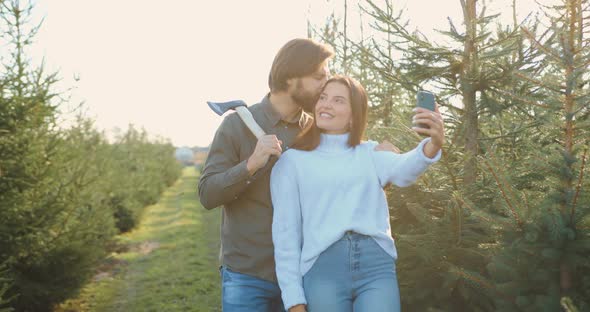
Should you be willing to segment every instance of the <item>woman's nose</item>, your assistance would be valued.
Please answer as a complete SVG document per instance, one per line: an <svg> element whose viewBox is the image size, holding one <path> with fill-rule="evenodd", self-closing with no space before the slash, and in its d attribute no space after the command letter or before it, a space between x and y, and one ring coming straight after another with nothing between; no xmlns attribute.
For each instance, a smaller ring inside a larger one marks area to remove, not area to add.
<svg viewBox="0 0 590 312"><path fill-rule="evenodd" d="M322 101L321 106L327 108L331 108L333 107L332 103L333 104L329 99L325 99L327 100Z"/></svg>
<svg viewBox="0 0 590 312"><path fill-rule="evenodd" d="M326 108L330 107L328 105L328 101L326 100L322 100L318 101L318 102L316 106L316 109Z"/></svg>

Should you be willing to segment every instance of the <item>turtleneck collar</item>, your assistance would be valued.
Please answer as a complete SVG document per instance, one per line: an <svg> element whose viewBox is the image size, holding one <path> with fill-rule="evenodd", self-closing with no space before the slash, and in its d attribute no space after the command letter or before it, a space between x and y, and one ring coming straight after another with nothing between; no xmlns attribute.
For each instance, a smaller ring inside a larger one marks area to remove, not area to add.
<svg viewBox="0 0 590 312"><path fill-rule="evenodd" d="M349 133L339 134L328 134L322 133L320 138L321 138L319 146L318 145L317 150L325 152L337 152L346 151L352 148L348 145Z"/></svg>

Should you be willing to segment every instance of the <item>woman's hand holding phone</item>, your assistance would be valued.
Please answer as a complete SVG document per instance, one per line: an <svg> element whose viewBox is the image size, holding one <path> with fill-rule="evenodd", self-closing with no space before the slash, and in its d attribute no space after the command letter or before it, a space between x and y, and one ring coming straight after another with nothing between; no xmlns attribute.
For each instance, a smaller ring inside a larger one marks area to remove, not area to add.
<svg viewBox="0 0 590 312"><path fill-rule="evenodd" d="M425 145L424 150L425 155L430 158L434 157L442 147L444 143L444 122L437 105L434 100L434 96L431 92L421 91L417 95L417 103L416 108L414 108L415 115L413 117L413 130L422 135L428 136L432 139Z"/></svg>

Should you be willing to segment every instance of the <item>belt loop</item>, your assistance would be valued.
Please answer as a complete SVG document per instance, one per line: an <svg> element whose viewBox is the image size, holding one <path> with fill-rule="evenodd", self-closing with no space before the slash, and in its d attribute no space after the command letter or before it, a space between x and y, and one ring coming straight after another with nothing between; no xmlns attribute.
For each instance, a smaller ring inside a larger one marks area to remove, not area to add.
<svg viewBox="0 0 590 312"><path fill-rule="evenodd" d="M345 232L345 236L346 236L348 240L352 241L354 233L354 231L348 230Z"/></svg>

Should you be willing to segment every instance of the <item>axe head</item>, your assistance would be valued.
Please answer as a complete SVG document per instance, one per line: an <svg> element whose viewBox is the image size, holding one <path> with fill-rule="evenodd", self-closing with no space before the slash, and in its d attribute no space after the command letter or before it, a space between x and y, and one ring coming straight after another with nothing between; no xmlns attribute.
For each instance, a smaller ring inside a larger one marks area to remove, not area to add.
<svg viewBox="0 0 590 312"><path fill-rule="evenodd" d="M235 101L223 102L213 102L207 101L207 103L212 110L220 116L221 116L229 110L233 110L238 107L242 106L246 107L247 105L244 101L240 100L233 100Z"/></svg>

